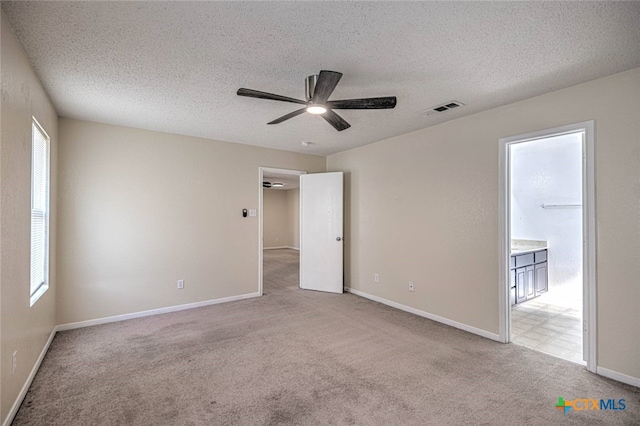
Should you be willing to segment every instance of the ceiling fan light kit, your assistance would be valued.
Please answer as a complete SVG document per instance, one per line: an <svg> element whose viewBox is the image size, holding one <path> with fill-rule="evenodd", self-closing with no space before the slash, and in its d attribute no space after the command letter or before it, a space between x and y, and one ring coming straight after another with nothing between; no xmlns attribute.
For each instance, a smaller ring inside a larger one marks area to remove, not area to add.
<svg viewBox="0 0 640 426"><path fill-rule="evenodd" d="M281 182L275 182L263 181L263 188L270 188L281 187L285 186L285 184Z"/></svg>
<svg viewBox="0 0 640 426"><path fill-rule="evenodd" d="M322 69L318 75L311 75L305 79L305 101L251 89L241 88L237 91L237 95L241 96L295 103L305 105L305 107L294 111L266 124L277 124L306 112L320 116L338 131L344 130L350 127L349 123L332 110L337 109L391 109L395 107L397 101L396 97L385 97L354 99L330 101L328 99L342 77L342 73Z"/></svg>
<svg viewBox="0 0 640 426"><path fill-rule="evenodd" d="M319 115L317 114L322 114L326 113L327 109L325 106L317 104L311 104L307 106L306 111L309 113Z"/></svg>

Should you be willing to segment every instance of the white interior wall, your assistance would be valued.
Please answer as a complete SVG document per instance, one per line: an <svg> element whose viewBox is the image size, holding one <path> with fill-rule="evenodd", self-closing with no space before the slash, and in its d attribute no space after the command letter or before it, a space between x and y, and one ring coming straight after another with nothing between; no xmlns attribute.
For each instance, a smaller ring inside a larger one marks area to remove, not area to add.
<svg viewBox="0 0 640 426"><path fill-rule="evenodd" d="M511 233L513 239L546 240L549 245L549 294L559 290L563 295L574 300L580 306L582 290L582 208L567 207L567 205L582 205L582 138L580 134L573 134L510 145L511 183ZM542 208L542 204L564 206L560 208Z"/></svg>

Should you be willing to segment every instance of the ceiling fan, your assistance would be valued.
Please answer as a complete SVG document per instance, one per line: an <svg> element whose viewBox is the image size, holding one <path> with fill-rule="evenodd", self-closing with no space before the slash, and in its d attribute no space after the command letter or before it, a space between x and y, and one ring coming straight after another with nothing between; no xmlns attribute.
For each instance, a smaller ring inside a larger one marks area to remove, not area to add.
<svg viewBox="0 0 640 426"><path fill-rule="evenodd" d="M396 96L328 101L328 99L334 90L342 76L340 72L321 70L319 75L310 75L305 81L306 85L306 101L250 89L241 88L237 91L237 95L242 96L295 103L306 106L267 123L268 125L277 124L306 112L320 115L339 132L350 127L349 123L332 110L337 109L393 109L396 105Z"/></svg>

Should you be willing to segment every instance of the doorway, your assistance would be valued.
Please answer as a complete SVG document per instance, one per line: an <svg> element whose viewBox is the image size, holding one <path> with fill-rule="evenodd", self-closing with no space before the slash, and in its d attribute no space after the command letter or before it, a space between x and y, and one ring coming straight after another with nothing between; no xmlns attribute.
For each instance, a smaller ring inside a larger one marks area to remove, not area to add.
<svg viewBox="0 0 640 426"><path fill-rule="evenodd" d="M593 153L593 122L586 122L500 140L500 209L501 213L500 236L501 305L500 334L505 343L513 342L575 362L586 364L589 371L595 371L595 239Z"/></svg>
<svg viewBox="0 0 640 426"><path fill-rule="evenodd" d="M286 279L278 279L279 284L298 280L299 272L300 231L299 218L300 208L299 185L299 176L307 173L305 171L260 167L259 172L259 292L261 296L265 294L265 282L276 282L276 280L265 279L265 274L286 273Z"/></svg>

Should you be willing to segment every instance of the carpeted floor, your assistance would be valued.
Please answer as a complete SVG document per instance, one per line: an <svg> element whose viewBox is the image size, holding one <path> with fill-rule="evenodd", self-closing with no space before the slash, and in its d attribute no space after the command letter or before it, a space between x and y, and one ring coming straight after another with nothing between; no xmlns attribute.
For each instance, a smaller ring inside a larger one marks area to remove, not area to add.
<svg viewBox="0 0 640 426"><path fill-rule="evenodd" d="M265 250L265 297L63 332L56 336L13 425L319 425L323 424L394 425L501 424L505 425L548 424L640 424L640 389L587 373L584 367L516 345L504 345L348 294L335 295L297 289L298 252L289 250ZM625 411L562 411L554 408L558 398L626 399Z"/></svg>

